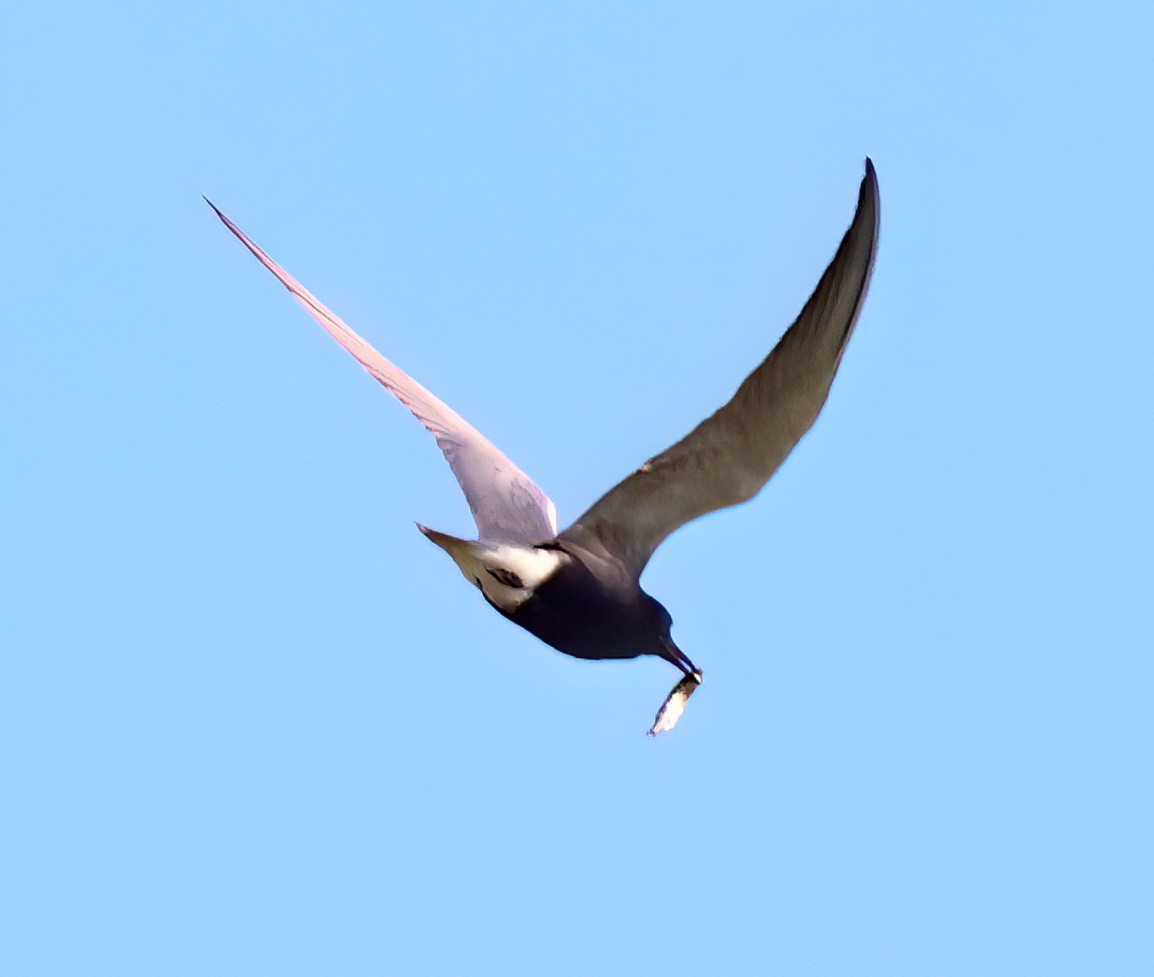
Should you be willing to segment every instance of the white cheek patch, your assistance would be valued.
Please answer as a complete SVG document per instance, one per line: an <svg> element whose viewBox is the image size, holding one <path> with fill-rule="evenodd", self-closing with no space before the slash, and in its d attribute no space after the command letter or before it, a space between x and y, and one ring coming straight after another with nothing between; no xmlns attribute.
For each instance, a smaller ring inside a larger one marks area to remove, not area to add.
<svg viewBox="0 0 1154 977"><path fill-rule="evenodd" d="M507 545L501 545L478 554L482 571L477 578L483 591L490 601L507 613L512 613L534 594L537 588L556 572L564 558L558 551Z"/></svg>
<svg viewBox="0 0 1154 977"><path fill-rule="evenodd" d="M454 539L450 545L444 546L468 581L480 587L487 598L504 612L511 613L532 596L535 590L551 576L568 557L560 551L504 544L494 545Z"/></svg>
<svg viewBox="0 0 1154 977"><path fill-rule="evenodd" d="M521 589L534 591L558 569L564 558L560 551L507 545L501 545L485 555L486 566L495 570L504 570L520 581Z"/></svg>

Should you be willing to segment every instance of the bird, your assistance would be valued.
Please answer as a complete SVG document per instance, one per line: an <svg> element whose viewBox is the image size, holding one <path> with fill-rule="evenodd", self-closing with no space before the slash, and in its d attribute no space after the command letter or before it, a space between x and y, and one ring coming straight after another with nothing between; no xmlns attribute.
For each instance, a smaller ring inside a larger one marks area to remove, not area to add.
<svg viewBox="0 0 1154 977"><path fill-rule="evenodd" d="M876 170L867 156L853 218L828 266L800 313L765 359L745 378L729 401L680 440L612 487L570 525L559 532L555 503L530 477L450 407L373 348L272 259L206 197L214 213L307 312L433 435L462 489L477 528L477 539L462 538L416 524L421 533L450 557L467 580L497 612L558 651L578 659L599 660L657 656L674 666L682 675L660 707L647 733L652 736L674 728L703 675L673 640L671 613L641 588L641 576L657 547L679 527L708 513L748 501L758 494L820 414L864 303L873 270L880 225L880 202ZM581 386L561 376L559 395L579 401Z"/></svg>

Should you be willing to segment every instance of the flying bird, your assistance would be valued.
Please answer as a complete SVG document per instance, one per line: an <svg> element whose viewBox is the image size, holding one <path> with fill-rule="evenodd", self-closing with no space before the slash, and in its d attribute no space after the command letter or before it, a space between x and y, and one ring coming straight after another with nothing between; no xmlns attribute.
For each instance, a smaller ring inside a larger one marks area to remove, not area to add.
<svg viewBox="0 0 1154 977"><path fill-rule="evenodd" d="M874 167L867 157L854 217L834 256L798 317L764 361L743 381L729 401L682 439L610 489L572 524L558 533L555 505L535 482L450 407L380 354L284 270L208 200L216 215L307 311L370 374L412 412L437 441L463 491L477 526L477 540L463 539L417 524L421 532L449 555L466 578L495 610L559 651L580 659L628 659L651 654L672 663L683 675L665 699L648 734L671 730L703 675L671 637L672 618L665 607L641 588L640 578L655 549L679 527L707 513L751 500L764 486L821 412L867 293L879 232L879 193Z"/></svg>

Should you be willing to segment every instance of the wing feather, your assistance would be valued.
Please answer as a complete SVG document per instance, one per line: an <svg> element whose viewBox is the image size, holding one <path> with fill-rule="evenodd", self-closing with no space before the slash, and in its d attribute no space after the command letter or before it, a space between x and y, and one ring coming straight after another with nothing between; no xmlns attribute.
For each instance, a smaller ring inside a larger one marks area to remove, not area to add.
<svg viewBox="0 0 1154 977"><path fill-rule="evenodd" d="M866 295L877 245L880 211L878 185L872 162L867 158L855 215L835 255L800 314L771 353L741 385L731 400L683 439L655 457L609 491L559 537L590 549L597 549L618 560L639 575L659 544L679 527L706 513L744 502L756 495L815 421L824 404Z"/></svg>
<svg viewBox="0 0 1154 977"><path fill-rule="evenodd" d="M206 198L221 221L288 290L312 317L383 386L405 405L435 438L467 498L482 541L531 544L552 539L556 534L556 509L550 498L521 470L480 433L433 394L385 358L274 261Z"/></svg>

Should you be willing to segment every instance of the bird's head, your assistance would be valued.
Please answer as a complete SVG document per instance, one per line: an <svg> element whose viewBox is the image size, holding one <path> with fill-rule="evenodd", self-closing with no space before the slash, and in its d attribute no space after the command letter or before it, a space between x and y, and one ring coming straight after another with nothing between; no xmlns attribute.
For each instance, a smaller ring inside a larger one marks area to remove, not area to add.
<svg viewBox="0 0 1154 977"><path fill-rule="evenodd" d="M666 608L658 600L644 594L647 620L646 629L651 642L646 652L662 658L675 666L687 676L701 683L701 673L684 653L678 648L671 635L673 620Z"/></svg>

